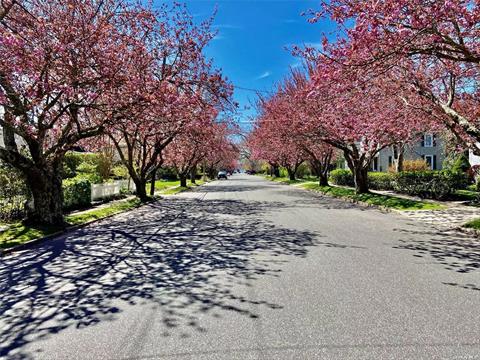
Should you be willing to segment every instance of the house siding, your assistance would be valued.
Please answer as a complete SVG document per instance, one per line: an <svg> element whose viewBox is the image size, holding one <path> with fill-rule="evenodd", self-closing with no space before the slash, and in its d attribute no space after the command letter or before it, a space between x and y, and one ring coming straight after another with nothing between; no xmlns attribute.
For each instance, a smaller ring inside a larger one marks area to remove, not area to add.
<svg viewBox="0 0 480 360"><path fill-rule="evenodd" d="M431 156L434 161L434 170L441 170L446 156L445 151L445 144L442 138L436 135L433 147L425 147L424 142L420 139L407 145L404 154L404 160L416 160L423 159L427 156ZM377 166L375 170L372 164L372 170L375 171L384 172L388 171L390 164L389 158L393 159L393 149L391 146L380 151L378 155Z"/></svg>

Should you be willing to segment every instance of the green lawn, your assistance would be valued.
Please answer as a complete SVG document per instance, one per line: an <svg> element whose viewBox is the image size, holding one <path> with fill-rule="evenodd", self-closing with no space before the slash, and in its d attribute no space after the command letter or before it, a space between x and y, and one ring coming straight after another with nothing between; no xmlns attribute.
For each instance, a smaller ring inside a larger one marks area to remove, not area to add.
<svg viewBox="0 0 480 360"><path fill-rule="evenodd" d="M47 226L27 226L19 222L10 225L6 231L0 233L0 249L5 249L42 237L64 230L64 227ZM90 210L76 214L68 215L65 218L67 225L77 225L84 224L93 220L101 219L112 215L138 207L141 203L138 199L132 199L130 200L114 202L108 206Z"/></svg>
<svg viewBox="0 0 480 360"><path fill-rule="evenodd" d="M100 219L119 213L132 209L141 205L141 201L135 198L125 201L121 201L113 203L108 206L103 207L96 209L94 209L76 214L68 215L65 218L66 222L71 225L78 225L86 223L95 220Z"/></svg>
<svg viewBox="0 0 480 360"><path fill-rule="evenodd" d="M392 196L369 193L356 195L354 189L341 187L321 186L315 183L308 183L303 185L300 187L310 190L316 191L333 197L346 198L374 205L381 206L398 210L436 210L443 209L444 206L435 203L406 199Z"/></svg>
<svg viewBox="0 0 480 360"><path fill-rule="evenodd" d="M0 249L4 249L12 247L34 239L46 236L52 234L61 230L61 228L54 227L36 226L26 226L21 223L16 223L10 225L6 231L0 233Z"/></svg>
<svg viewBox="0 0 480 360"><path fill-rule="evenodd" d="M465 224L464 227L473 229L480 230L480 218L477 218Z"/></svg>
<svg viewBox="0 0 480 360"><path fill-rule="evenodd" d="M308 178L291 180L287 177L274 177L267 175L265 176L264 176L267 180L271 180L272 181L290 185L293 184L298 184L308 182L316 179L314 178Z"/></svg>
<svg viewBox="0 0 480 360"><path fill-rule="evenodd" d="M65 229L64 227L27 226L20 222L8 225L8 229L0 234L0 249L6 249L26 242L32 240L59 232ZM133 199L113 202L106 206L78 213L65 216L66 226L80 225L132 209L141 205L141 203L137 198ZM188 181L188 187L179 187L179 181L162 181L160 180L156 182L156 188L159 194L170 195L185 191L205 183L203 180L197 180L195 185Z"/></svg>
<svg viewBox="0 0 480 360"><path fill-rule="evenodd" d="M463 201L474 201L479 199L480 197L480 193L476 191L470 190L465 190L461 189L463 190L456 190L454 194L454 198Z"/></svg>
<svg viewBox="0 0 480 360"><path fill-rule="evenodd" d="M190 180L187 181L187 187L180 187L180 180L174 180L172 181L168 180L157 180L155 183L156 194L165 195L170 195L185 191L189 189L193 186L198 186L206 183L202 180L196 180L196 184L192 184ZM151 193L150 192L150 184L147 184L147 194Z"/></svg>

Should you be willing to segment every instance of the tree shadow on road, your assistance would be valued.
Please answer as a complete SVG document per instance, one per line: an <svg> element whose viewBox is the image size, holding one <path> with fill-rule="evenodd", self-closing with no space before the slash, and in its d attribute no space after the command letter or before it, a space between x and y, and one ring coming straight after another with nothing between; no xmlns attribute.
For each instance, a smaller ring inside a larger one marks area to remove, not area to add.
<svg viewBox="0 0 480 360"><path fill-rule="evenodd" d="M442 265L446 270L453 271L462 274L471 273L476 271L480 271L480 239L469 234L463 233L457 230L439 230L429 227L419 230L416 226L416 230L410 229L393 229L406 235L412 235L408 238L399 240L401 244L393 247L399 249L409 250L414 252L413 256L421 258L433 258L437 264ZM469 283L463 284L449 281L442 284L458 287L469 290L480 290L480 285Z"/></svg>
<svg viewBox="0 0 480 360"><path fill-rule="evenodd" d="M310 247L317 244L318 234L277 227L263 219L263 214L272 208L272 203L229 201L201 201L194 199L169 199L146 206L134 211L72 233L67 237L55 239L24 252L2 258L0 265L0 356L25 359L35 357L22 347L29 343L41 340L72 326L80 328L115 319L122 310L117 306L119 298L129 304L138 304L146 301L158 305L166 337L176 328L186 336L191 331L206 331L199 318L201 314L215 315L218 310L229 311L251 318L257 318L257 307L280 308L279 304L246 297L235 292L234 286L245 285L260 277L279 275L281 264L287 261L289 256L305 257Z"/></svg>

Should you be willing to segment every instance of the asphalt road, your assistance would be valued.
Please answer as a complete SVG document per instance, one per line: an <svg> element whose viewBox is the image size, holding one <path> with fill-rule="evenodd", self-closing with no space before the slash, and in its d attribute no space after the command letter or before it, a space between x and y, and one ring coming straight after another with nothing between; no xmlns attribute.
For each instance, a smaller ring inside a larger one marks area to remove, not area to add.
<svg viewBox="0 0 480 360"><path fill-rule="evenodd" d="M11 359L386 359L480 359L480 242L460 234L438 232L399 215L364 208L251 176L237 175L226 181L213 182L193 192L182 194L96 224L23 252L0 258L0 357Z"/></svg>

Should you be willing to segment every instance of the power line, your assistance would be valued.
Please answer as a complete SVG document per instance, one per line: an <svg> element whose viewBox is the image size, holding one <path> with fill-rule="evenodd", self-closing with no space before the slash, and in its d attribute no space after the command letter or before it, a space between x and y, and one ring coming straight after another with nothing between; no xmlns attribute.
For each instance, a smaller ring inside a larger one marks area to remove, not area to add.
<svg viewBox="0 0 480 360"><path fill-rule="evenodd" d="M234 88L242 90L254 92L259 93L257 92L266 93L272 94L274 92L267 90L262 90L250 88L240 86L236 85L232 85Z"/></svg>

